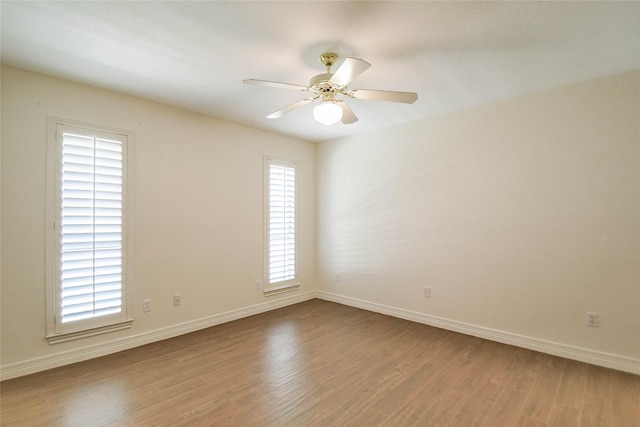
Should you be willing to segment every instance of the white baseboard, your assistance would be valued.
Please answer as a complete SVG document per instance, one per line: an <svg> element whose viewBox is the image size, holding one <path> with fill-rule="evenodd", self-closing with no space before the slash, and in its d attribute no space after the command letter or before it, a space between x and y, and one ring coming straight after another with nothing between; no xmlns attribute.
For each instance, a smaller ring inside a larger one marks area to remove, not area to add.
<svg viewBox="0 0 640 427"><path fill-rule="evenodd" d="M123 338L116 339L93 345L9 364L0 366L0 380L6 380L106 355L185 334L217 325L312 299L316 297L316 291L309 291L246 307L163 328Z"/></svg>
<svg viewBox="0 0 640 427"><path fill-rule="evenodd" d="M0 380L6 380L110 354L206 328L316 298L326 300L440 328L571 359L635 374L640 374L640 359L631 358L526 336L465 323L381 304L322 291L309 291L262 303L151 331L90 346L0 366Z"/></svg>
<svg viewBox="0 0 640 427"><path fill-rule="evenodd" d="M448 330L541 352L596 365L640 375L640 359L602 352L508 332L492 329L417 312L394 307L323 291L318 291L316 295L317 298L367 310Z"/></svg>

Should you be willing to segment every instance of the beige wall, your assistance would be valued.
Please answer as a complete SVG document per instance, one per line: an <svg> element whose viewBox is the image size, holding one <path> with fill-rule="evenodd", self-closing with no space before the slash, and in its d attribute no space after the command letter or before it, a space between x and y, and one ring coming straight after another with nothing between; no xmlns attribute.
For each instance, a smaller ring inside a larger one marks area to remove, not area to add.
<svg viewBox="0 0 640 427"><path fill-rule="evenodd" d="M316 296L631 371L640 371L640 72L627 73L420 121L379 132L316 145L110 92L9 68L2 68L1 354L2 376L6 378L104 354ZM130 330L49 346L44 337L46 119L49 115L135 131L136 140L133 290L134 327ZM265 298L254 286L262 276L262 163L265 152L300 162L300 266L302 287L299 291ZM584 325L586 311L599 312L601 327L589 328ZM170 297L177 292L183 295L183 307L173 308ZM152 313L142 313L142 299L152 299ZM421 297L424 286L432 287L431 299Z"/></svg>
<svg viewBox="0 0 640 427"><path fill-rule="evenodd" d="M320 289L326 298L514 343L520 343L570 356L574 350L589 360L640 372L640 75L637 71L520 97L479 108L436 117L373 134L356 136L320 144L318 155L318 226ZM586 311L599 313L601 325L598 329L585 326ZM431 299L423 298L423 287L431 287ZM426 93L420 102L430 102Z"/></svg>
<svg viewBox="0 0 640 427"><path fill-rule="evenodd" d="M58 364L89 357L204 326L227 319L312 297L316 286L315 255L315 145L310 143L82 85L9 68L2 68L2 313L1 360L4 370L18 373ZM47 119L49 115L107 126L132 130L135 134L135 203L132 305L135 320L133 329L51 346L45 341L45 211ZM299 163L299 269L302 286L298 291L266 297L254 285L263 275L263 154L279 156ZM141 301L146 298L152 299L152 312L143 313ZM182 307L173 308L172 294L182 294Z"/></svg>

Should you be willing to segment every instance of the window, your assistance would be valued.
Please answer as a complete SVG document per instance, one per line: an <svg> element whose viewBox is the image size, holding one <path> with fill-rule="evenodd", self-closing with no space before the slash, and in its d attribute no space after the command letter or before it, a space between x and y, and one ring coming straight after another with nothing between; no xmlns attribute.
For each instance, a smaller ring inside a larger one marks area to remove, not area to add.
<svg viewBox="0 0 640 427"><path fill-rule="evenodd" d="M48 306L47 339L52 343L129 327L131 323L127 302L127 236L126 223L128 215L127 196L127 170L130 133L86 126L50 118L49 172L48 203L50 225L48 229L48 261L47 294Z"/></svg>
<svg viewBox="0 0 640 427"><path fill-rule="evenodd" d="M300 284L296 282L296 164L267 157L265 164L265 179L266 187L265 192L266 236L265 240L266 252L265 292L269 293L296 288Z"/></svg>

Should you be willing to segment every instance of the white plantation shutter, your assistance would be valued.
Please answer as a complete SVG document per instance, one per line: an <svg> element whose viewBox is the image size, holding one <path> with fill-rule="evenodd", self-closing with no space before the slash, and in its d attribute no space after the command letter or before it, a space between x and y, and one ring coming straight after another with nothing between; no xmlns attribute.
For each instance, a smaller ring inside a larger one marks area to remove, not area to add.
<svg viewBox="0 0 640 427"><path fill-rule="evenodd" d="M272 284L294 280L296 276L296 193L295 164L269 159L267 163L268 169L268 283Z"/></svg>
<svg viewBox="0 0 640 427"><path fill-rule="evenodd" d="M105 327L127 321L125 282L125 201L127 176L126 171L128 135L60 124L56 125L55 155L52 179L55 183L54 245L52 253L53 264L50 271L54 277L49 281L55 287L50 294L55 296L50 301L54 317L54 325L49 327L48 337Z"/></svg>
<svg viewBox="0 0 640 427"><path fill-rule="evenodd" d="M123 145L121 141L63 133L61 215L61 323L120 312L122 307L122 211Z"/></svg>

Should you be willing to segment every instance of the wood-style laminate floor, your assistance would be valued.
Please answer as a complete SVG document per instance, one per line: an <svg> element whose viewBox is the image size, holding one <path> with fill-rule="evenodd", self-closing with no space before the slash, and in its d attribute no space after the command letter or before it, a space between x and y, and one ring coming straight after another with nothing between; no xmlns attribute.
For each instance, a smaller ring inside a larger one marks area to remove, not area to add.
<svg viewBox="0 0 640 427"><path fill-rule="evenodd" d="M116 354L3 382L1 386L1 425L13 426L388 426L640 426L640 377L633 375L522 349L320 300L313 300Z"/></svg>

